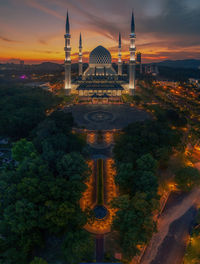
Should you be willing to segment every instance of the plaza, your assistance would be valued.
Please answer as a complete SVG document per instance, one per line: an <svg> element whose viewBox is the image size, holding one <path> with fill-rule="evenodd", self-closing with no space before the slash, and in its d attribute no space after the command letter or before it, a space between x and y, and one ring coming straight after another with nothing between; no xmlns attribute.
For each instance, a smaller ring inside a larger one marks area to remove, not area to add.
<svg viewBox="0 0 200 264"><path fill-rule="evenodd" d="M150 114L142 110L126 105L84 105L78 104L80 105L74 105L71 110L73 115L76 126L79 128L90 130L112 130L114 129L118 130L122 129L128 125L132 123L143 121L151 117Z"/></svg>

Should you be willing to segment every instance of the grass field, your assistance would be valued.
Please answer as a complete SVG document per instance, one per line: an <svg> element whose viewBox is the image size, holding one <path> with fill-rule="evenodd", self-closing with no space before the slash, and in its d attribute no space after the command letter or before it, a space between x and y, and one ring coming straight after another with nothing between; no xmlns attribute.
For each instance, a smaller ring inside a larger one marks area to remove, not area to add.
<svg viewBox="0 0 200 264"><path fill-rule="evenodd" d="M97 162L97 205L103 205L104 203L104 187L103 170L103 161L102 159L98 159Z"/></svg>

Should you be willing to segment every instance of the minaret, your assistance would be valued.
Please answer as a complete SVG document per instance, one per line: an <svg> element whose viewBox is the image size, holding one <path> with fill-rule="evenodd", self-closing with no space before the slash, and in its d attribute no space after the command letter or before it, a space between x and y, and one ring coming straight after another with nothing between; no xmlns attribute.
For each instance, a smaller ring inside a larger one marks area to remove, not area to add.
<svg viewBox="0 0 200 264"><path fill-rule="evenodd" d="M67 11L66 26L66 34L64 35L65 41L65 49L64 47L65 55L65 87L67 94L70 94L71 92L71 52L70 41L71 37L70 32L69 18L68 13Z"/></svg>
<svg viewBox="0 0 200 264"><path fill-rule="evenodd" d="M119 39L118 54L118 76L121 76L122 74L122 63L121 56L122 58L121 49L121 35L119 32Z"/></svg>
<svg viewBox="0 0 200 264"><path fill-rule="evenodd" d="M83 71L82 62L82 37L80 32L79 46L79 76L82 76Z"/></svg>
<svg viewBox="0 0 200 264"><path fill-rule="evenodd" d="M129 72L129 90L131 95L135 94L134 93L135 85L135 50L136 52L135 43L136 36L135 33L135 28L134 15L132 11L131 31L130 38L130 55Z"/></svg>

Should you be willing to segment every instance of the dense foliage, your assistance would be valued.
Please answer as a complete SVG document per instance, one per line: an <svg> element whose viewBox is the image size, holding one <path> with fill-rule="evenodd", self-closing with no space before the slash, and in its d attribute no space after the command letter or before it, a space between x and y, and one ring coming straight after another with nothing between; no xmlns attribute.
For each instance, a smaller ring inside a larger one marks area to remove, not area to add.
<svg viewBox="0 0 200 264"><path fill-rule="evenodd" d="M0 192L1 200L0 207L1 211L0 222L0 263L5 264L44 264L50 262L47 241L52 239L52 243L59 244L61 253L57 254L56 249L53 253L58 255L57 262L73 264L82 261L90 261L92 256L93 248L93 240L87 232L82 230L87 220L87 214L82 211L79 205L79 201L82 193L86 187L85 182L90 172L88 167L82 155L85 143L82 139L71 133L73 122L72 114L66 114L61 111L57 111L46 117L45 110L58 100L53 98L48 94L41 95L42 92L38 90L26 96L26 90L22 96L21 90L19 96L16 95L17 100L22 101L18 106L13 103L13 109L10 108L14 99L12 92L9 99L8 93L2 100L9 102L10 106L7 107L8 112L3 122L18 115L17 123L12 128L7 126L3 132L15 139L22 138L12 146L12 156L15 161L0 171ZM34 123L30 116L37 108L41 115ZM27 112L27 121L29 125L22 123L24 116L22 112ZM1 108L1 113L6 110ZM24 128L20 128L21 124ZM13 93L17 92L18 88ZM23 107L22 102L25 102Z"/></svg>
<svg viewBox="0 0 200 264"><path fill-rule="evenodd" d="M102 159L98 159L97 162L97 187L98 185L97 190L97 205L103 205L104 201L104 180L103 176L104 178L103 171L103 161Z"/></svg>
<svg viewBox="0 0 200 264"><path fill-rule="evenodd" d="M170 80L179 81L188 81L189 78L200 78L200 74L198 69L190 68L175 68L163 66L159 66L159 72L162 77Z"/></svg>
<svg viewBox="0 0 200 264"><path fill-rule="evenodd" d="M190 166L186 166L188 167L183 167L176 171L175 176L175 180L177 184L178 188L184 191L190 191L193 187L198 186L200 185L200 173L197 168L192 167Z"/></svg>
<svg viewBox="0 0 200 264"><path fill-rule="evenodd" d="M36 257L29 263L32 264L48 264L45 260L41 258Z"/></svg>
<svg viewBox="0 0 200 264"><path fill-rule="evenodd" d="M125 163L129 163L135 164L136 160L142 156L149 153L157 160L163 159L168 157L172 151L173 147L178 146L180 143L181 138L181 134L176 131L171 129L166 123L159 121L147 121L145 122L137 123L129 125L124 131L124 134L117 140L115 148L114 147L115 158L117 162Z"/></svg>
<svg viewBox="0 0 200 264"><path fill-rule="evenodd" d="M191 236L187 246L183 262L185 264L199 264L200 262L200 212L199 210L196 219L196 224L191 233Z"/></svg>
<svg viewBox="0 0 200 264"><path fill-rule="evenodd" d="M129 125L124 131L124 132L117 140L114 150L117 172L115 181L119 188L121 195L112 202L113 207L118 209L113 224L113 228L118 234L118 242L122 250L124 261L128 261L134 256L139 253L139 245L143 245L148 242L156 228L156 226L153 220L153 212L158 209L158 205L159 198L157 194L158 182L157 169L161 161L168 159L172 152L174 147L180 143L181 139L180 134L171 129L170 128L167 123L159 121L146 121Z"/></svg>
<svg viewBox="0 0 200 264"><path fill-rule="evenodd" d="M45 119L46 111L54 107L58 104L61 99L52 95L52 94L39 88L34 88L19 86L9 86L1 85L0 88L0 135L2 136L9 137L15 140L17 140L23 137L27 137L31 130L37 126L39 122Z"/></svg>

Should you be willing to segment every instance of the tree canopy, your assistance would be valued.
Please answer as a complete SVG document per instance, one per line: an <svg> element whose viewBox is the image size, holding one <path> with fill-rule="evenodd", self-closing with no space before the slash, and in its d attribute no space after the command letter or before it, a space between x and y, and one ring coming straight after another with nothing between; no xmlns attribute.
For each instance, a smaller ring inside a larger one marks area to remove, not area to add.
<svg viewBox="0 0 200 264"><path fill-rule="evenodd" d="M171 129L167 122L164 120L150 120L129 125L117 139L114 149L114 154L117 173L115 179L116 184L119 187L120 195L112 201L112 206L118 210L114 219L112 227L118 233L118 244L120 245L123 255L124 261L130 261L132 257L133 257L139 253L139 246L146 244L149 240L156 229L156 226L153 217L154 212L159 209L158 182L157 170L160 165L162 160L168 159L172 153L174 148L181 146L181 133Z"/></svg>
<svg viewBox="0 0 200 264"><path fill-rule="evenodd" d="M132 198L128 195L123 195L113 200L112 205L113 207L118 209L115 218L113 222L113 229L117 231L119 236L118 238L118 242L122 250L123 256L123 260L130 261L132 257L138 254L139 250L138 246L143 245L148 242L156 228L155 222L153 221L152 214L152 210L156 210L157 202L154 200L148 200L146 193L137 192Z"/></svg>
<svg viewBox="0 0 200 264"><path fill-rule="evenodd" d="M200 185L200 173L197 168L191 167L192 166L189 166L181 168L180 169L176 171L175 176L175 180L179 188L184 191L190 191L193 187L198 186Z"/></svg>
<svg viewBox="0 0 200 264"><path fill-rule="evenodd" d="M27 137L32 129L36 127L41 121L45 119L47 110L55 107L61 100L61 99L55 96L51 93L40 88L35 88L12 85L1 85L0 88L0 135L3 136L8 137L14 140L17 140L24 137Z"/></svg>
<svg viewBox="0 0 200 264"><path fill-rule="evenodd" d="M178 146L181 142L181 133L171 129L166 122L153 121L149 120L149 121L135 123L130 125L124 129L124 133L118 139L114 148L115 160L121 162L126 162L124 163L130 162L134 164L137 159L141 157L141 155L150 154L156 159L159 160L165 157L167 152L169 156L172 151L173 147Z"/></svg>
<svg viewBox="0 0 200 264"><path fill-rule="evenodd" d="M8 264L23 264L32 263L44 264L48 262L48 256L40 259L41 253L37 256L37 252L48 250L46 247L47 243L47 239L53 236L61 243L60 248L63 248L59 261L65 261L68 263L77 263L81 261L89 261L93 247L93 241L90 235L83 232L82 228L87 222L88 214L82 211L79 204L80 198L86 187L85 183L90 172L86 162L82 155L85 144L84 140L71 133L73 122L72 114L67 114L60 111L56 111L46 117L26 131L27 138L22 138L13 144L12 153L12 157L17 162L9 165L0 171L0 190L1 202L0 206L1 210L0 223L0 243L1 247L0 254L0 262ZM76 254L66 254L68 242L70 237L74 237L73 244L74 249ZM84 246L82 250L75 250Z"/></svg>

